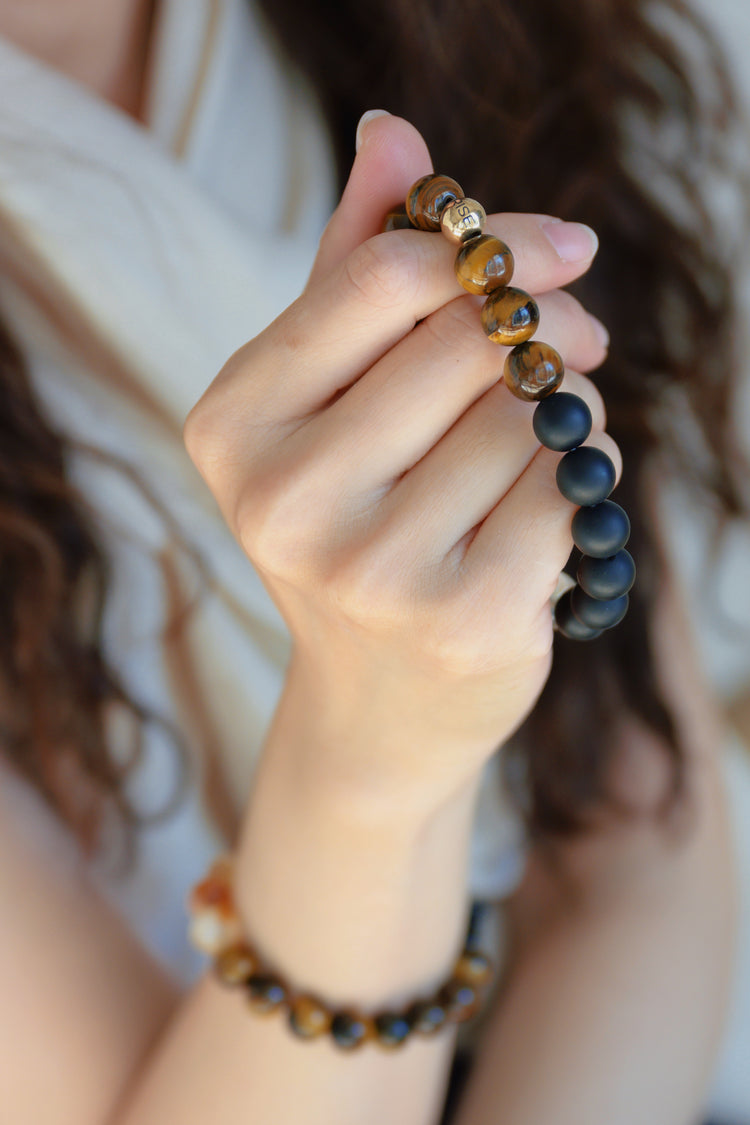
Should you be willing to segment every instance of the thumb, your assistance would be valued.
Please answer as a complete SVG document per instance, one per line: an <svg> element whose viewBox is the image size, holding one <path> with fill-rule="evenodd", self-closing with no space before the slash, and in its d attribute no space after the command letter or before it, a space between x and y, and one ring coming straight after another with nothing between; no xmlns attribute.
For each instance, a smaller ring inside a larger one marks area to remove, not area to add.
<svg viewBox="0 0 750 1125"><path fill-rule="evenodd" d="M358 147L348 181L339 204L324 230L307 285L313 283L344 259L356 247L382 230L383 221L388 210L404 200L409 189L416 179L433 171L428 149L419 132L407 121L383 111L369 111L360 121L357 132Z"/></svg>

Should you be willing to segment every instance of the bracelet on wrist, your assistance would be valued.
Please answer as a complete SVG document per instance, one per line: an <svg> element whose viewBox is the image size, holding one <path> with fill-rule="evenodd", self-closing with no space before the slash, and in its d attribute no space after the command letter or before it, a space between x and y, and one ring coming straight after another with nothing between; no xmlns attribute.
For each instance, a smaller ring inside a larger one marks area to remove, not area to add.
<svg viewBox="0 0 750 1125"><path fill-rule="evenodd" d="M193 887L188 898L189 936L194 947L213 957L214 977L223 985L242 992L250 1010L259 1015L278 1013L285 1015L289 1029L299 1039L308 1041L328 1035L338 1048L350 1051L368 1042L385 1049L398 1048L413 1036L432 1037L446 1027L466 1022L478 1013L493 976L493 964L476 946L479 923L485 904L477 902L473 905L465 945L454 966L452 974L432 995L417 998L401 1009L365 1013L356 1008L331 1006L314 994L292 988L284 978L264 963L244 933L235 905L232 889L232 859L226 855L216 860L203 880Z"/></svg>

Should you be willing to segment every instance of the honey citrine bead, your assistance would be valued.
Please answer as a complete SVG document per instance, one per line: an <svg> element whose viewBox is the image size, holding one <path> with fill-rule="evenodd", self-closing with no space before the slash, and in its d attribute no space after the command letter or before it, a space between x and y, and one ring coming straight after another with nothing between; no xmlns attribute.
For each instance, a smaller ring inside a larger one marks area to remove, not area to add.
<svg viewBox="0 0 750 1125"><path fill-rule="evenodd" d="M529 341L515 347L506 358L504 369L504 379L510 391L517 397L525 401L537 401L550 395L560 387L564 377L564 364L559 354L551 345L538 341Z"/></svg>
<svg viewBox="0 0 750 1125"><path fill-rule="evenodd" d="M539 309L533 298L523 290L512 287L504 287L491 292L481 310L482 325L487 336L496 343L512 346L525 342L534 334L539 323Z"/></svg>
<svg viewBox="0 0 750 1125"><path fill-rule="evenodd" d="M451 178L440 174L429 174L416 181L409 190L406 200L406 212L412 225L420 229L430 231L441 231L440 219L442 211L453 200L463 197L464 193L459 184Z"/></svg>
<svg viewBox="0 0 750 1125"><path fill-rule="evenodd" d="M462 246L457 255L454 266L457 279L464 289L473 294L487 294L498 288L507 286L512 278L514 266L513 256L508 246L498 238L490 235L480 235Z"/></svg>
<svg viewBox="0 0 750 1125"><path fill-rule="evenodd" d="M292 1031L299 1037L305 1039L311 1039L327 1033L331 1026L333 1016L324 1005L312 996L302 995L295 998L290 1007L288 1019Z"/></svg>

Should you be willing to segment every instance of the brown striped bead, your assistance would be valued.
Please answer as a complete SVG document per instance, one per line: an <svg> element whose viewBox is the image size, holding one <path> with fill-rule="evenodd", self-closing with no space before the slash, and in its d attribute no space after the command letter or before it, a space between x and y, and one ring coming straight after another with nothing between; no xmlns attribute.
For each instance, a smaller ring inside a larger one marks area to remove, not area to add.
<svg viewBox="0 0 750 1125"><path fill-rule="evenodd" d="M245 983L248 1003L258 1014L266 1014L278 1010L287 1001L287 991L282 981L271 974L258 973L251 976Z"/></svg>
<svg viewBox="0 0 750 1125"><path fill-rule="evenodd" d="M414 229L406 212L406 208L405 204L400 204L389 211L386 216L383 225L383 231L388 231L400 229Z"/></svg>
<svg viewBox="0 0 750 1125"><path fill-rule="evenodd" d="M376 1035L374 1023L371 1017L366 1017L356 1013L348 1012L340 1012L333 1016L331 1024L331 1035L337 1046L345 1050L354 1050L367 1041L374 1039Z"/></svg>
<svg viewBox="0 0 750 1125"><path fill-rule="evenodd" d="M513 348L506 358L504 369L504 380L510 391L517 397L525 401L538 401L550 395L557 390L563 381L565 369L562 359L558 352L548 344L540 341L528 341Z"/></svg>
<svg viewBox="0 0 750 1125"><path fill-rule="evenodd" d="M428 1036L435 1034L446 1025L447 1017L445 1006L436 1000L416 1001L408 1010L407 1015L414 1032Z"/></svg>
<svg viewBox="0 0 750 1125"><path fill-rule="evenodd" d="M458 183L450 177L438 174L429 174L416 181L409 190L406 200L406 212L413 226L423 230L440 231L440 219L443 208L456 199L464 196L464 192Z"/></svg>
<svg viewBox="0 0 750 1125"><path fill-rule="evenodd" d="M481 987L489 981L492 975L492 965L489 959L483 954L477 951L464 951L456 963L453 976L458 980L476 987Z"/></svg>
<svg viewBox="0 0 750 1125"><path fill-rule="evenodd" d="M481 309L481 318L484 331L493 342L510 346L522 343L531 337L539 324L539 309L533 298L525 291L512 287L504 287L491 292Z"/></svg>
<svg viewBox="0 0 750 1125"><path fill-rule="evenodd" d="M232 986L243 984L258 970L259 964L256 957L248 947L242 944L238 944L230 947L219 954L215 961L214 967L217 977L222 983Z"/></svg>
<svg viewBox="0 0 750 1125"><path fill-rule="evenodd" d="M507 245L499 239L490 235L481 235L462 246L457 255L454 266L456 277L464 289L473 294L487 294L498 288L507 286L513 276L514 262L513 256Z"/></svg>
<svg viewBox="0 0 750 1125"><path fill-rule="evenodd" d="M299 1037L305 1039L312 1039L322 1035L329 1031L333 1016L322 1002L309 995L302 995L296 997L290 1006L288 1021L293 1032Z"/></svg>
<svg viewBox="0 0 750 1125"><path fill-rule="evenodd" d="M445 1007L448 1020L455 1023L462 1022L469 1019L479 1010L480 1000L477 989L470 984L458 980L454 978L439 991L439 1000Z"/></svg>

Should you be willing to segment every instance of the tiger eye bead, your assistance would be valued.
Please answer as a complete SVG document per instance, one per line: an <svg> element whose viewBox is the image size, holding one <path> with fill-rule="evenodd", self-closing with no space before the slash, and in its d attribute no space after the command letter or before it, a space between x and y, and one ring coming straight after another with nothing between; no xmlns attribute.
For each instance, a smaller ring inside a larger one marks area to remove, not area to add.
<svg viewBox="0 0 750 1125"><path fill-rule="evenodd" d="M296 997L290 1007L288 1021L293 1032L299 1037L305 1039L310 1039L318 1037L328 1032L331 1027L332 1015L324 1005L312 996L303 995Z"/></svg>
<svg viewBox="0 0 750 1125"><path fill-rule="evenodd" d="M491 292L481 309L481 320L484 331L492 341L504 345L513 346L528 340L536 330L539 323L539 309L533 298L525 291L512 287L504 287Z"/></svg>
<svg viewBox="0 0 750 1125"><path fill-rule="evenodd" d="M486 214L483 207L475 200L468 198L461 198L447 205L442 211L440 219L440 225L442 232L448 240L462 244L481 235L486 219Z"/></svg>
<svg viewBox="0 0 750 1125"><path fill-rule="evenodd" d="M480 1002L477 987L454 978L439 991L439 1001L444 1005L448 1020L455 1023L462 1022L469 1019L479 1010Z"/></svg>
<svg viewBox="0 0 750 1125"><path fill-rule="evenodd" d="M490 980L492 973L492 964L486 956L477 951L463 953L457 961L453 974L454 978L464 983L480 988Z"/></svg>
<svg viewBox="0 0 750 1125"><path fill-rule="evenodd" d="M266 1014L276 1011L287 1001L287 991L283 983L279 978L269 974L259 973L251 976L245 983L248 1003L258 1014Z"/></svg>
<svg viewBox="0 0 750 1125"><path fill-rule="evenodd" d="M435 1035L447 1023L447 1013L444 1005L435 1000L417 1001L408 1009L407 1016L414 1032L427 1036Z"/></svg>
<svg viewBox="0 0 750 1125"><path fill-rule="evenodd" d="M248 947L242 944L229 947L216 958L214 969L218 978L222 983L232 986L244 984L259 968L259 961Z"/></svg>
<svg viewBox="0 0 750 1125"><path fill-rule="evenodd" d="M409 190L406 200L406 212L412 225L420 229L430 231L439 231L442 210L450 203L464 196L464 192L458 183L450 177L438 174L429 174L416 181Z"/></svg>
<svg viewBox="0 0 750 1125"><path fill-rule="evenodd" d="M514 264L513 255L505 243L491 235L480 235L461 247L456 257L454 268L457 279L464 289L473 294L487 294L500 287L507 286L513 275Z"/></svg>
<svg viewBox="0 0 750 1125"><path fill-rule="evenodd" d="M552 394L562 383L565 371L562 359L557 351L548 344L538 341L528 341L517 346L507 355L504 367L504 380L510 391L517 397L525 401L538 401Z"/></svg>
<svg viewBox="0 0 750 1125"><path fill-rule="evenodd" d="M331 1024L331 1035L337 1046L345 1050L354 1050L367 1041L374 1039L376 1034L373 1019L349 1012L339 1012L333 1018Z"/></svg>
<svg viewBox="0 0 750 1125"><path fill-rule="evenodd" d="M386 216L383 225L383 232L400 229L414 229L406 212L406 208L404 204L400 204L389 211Z"/></svg>

